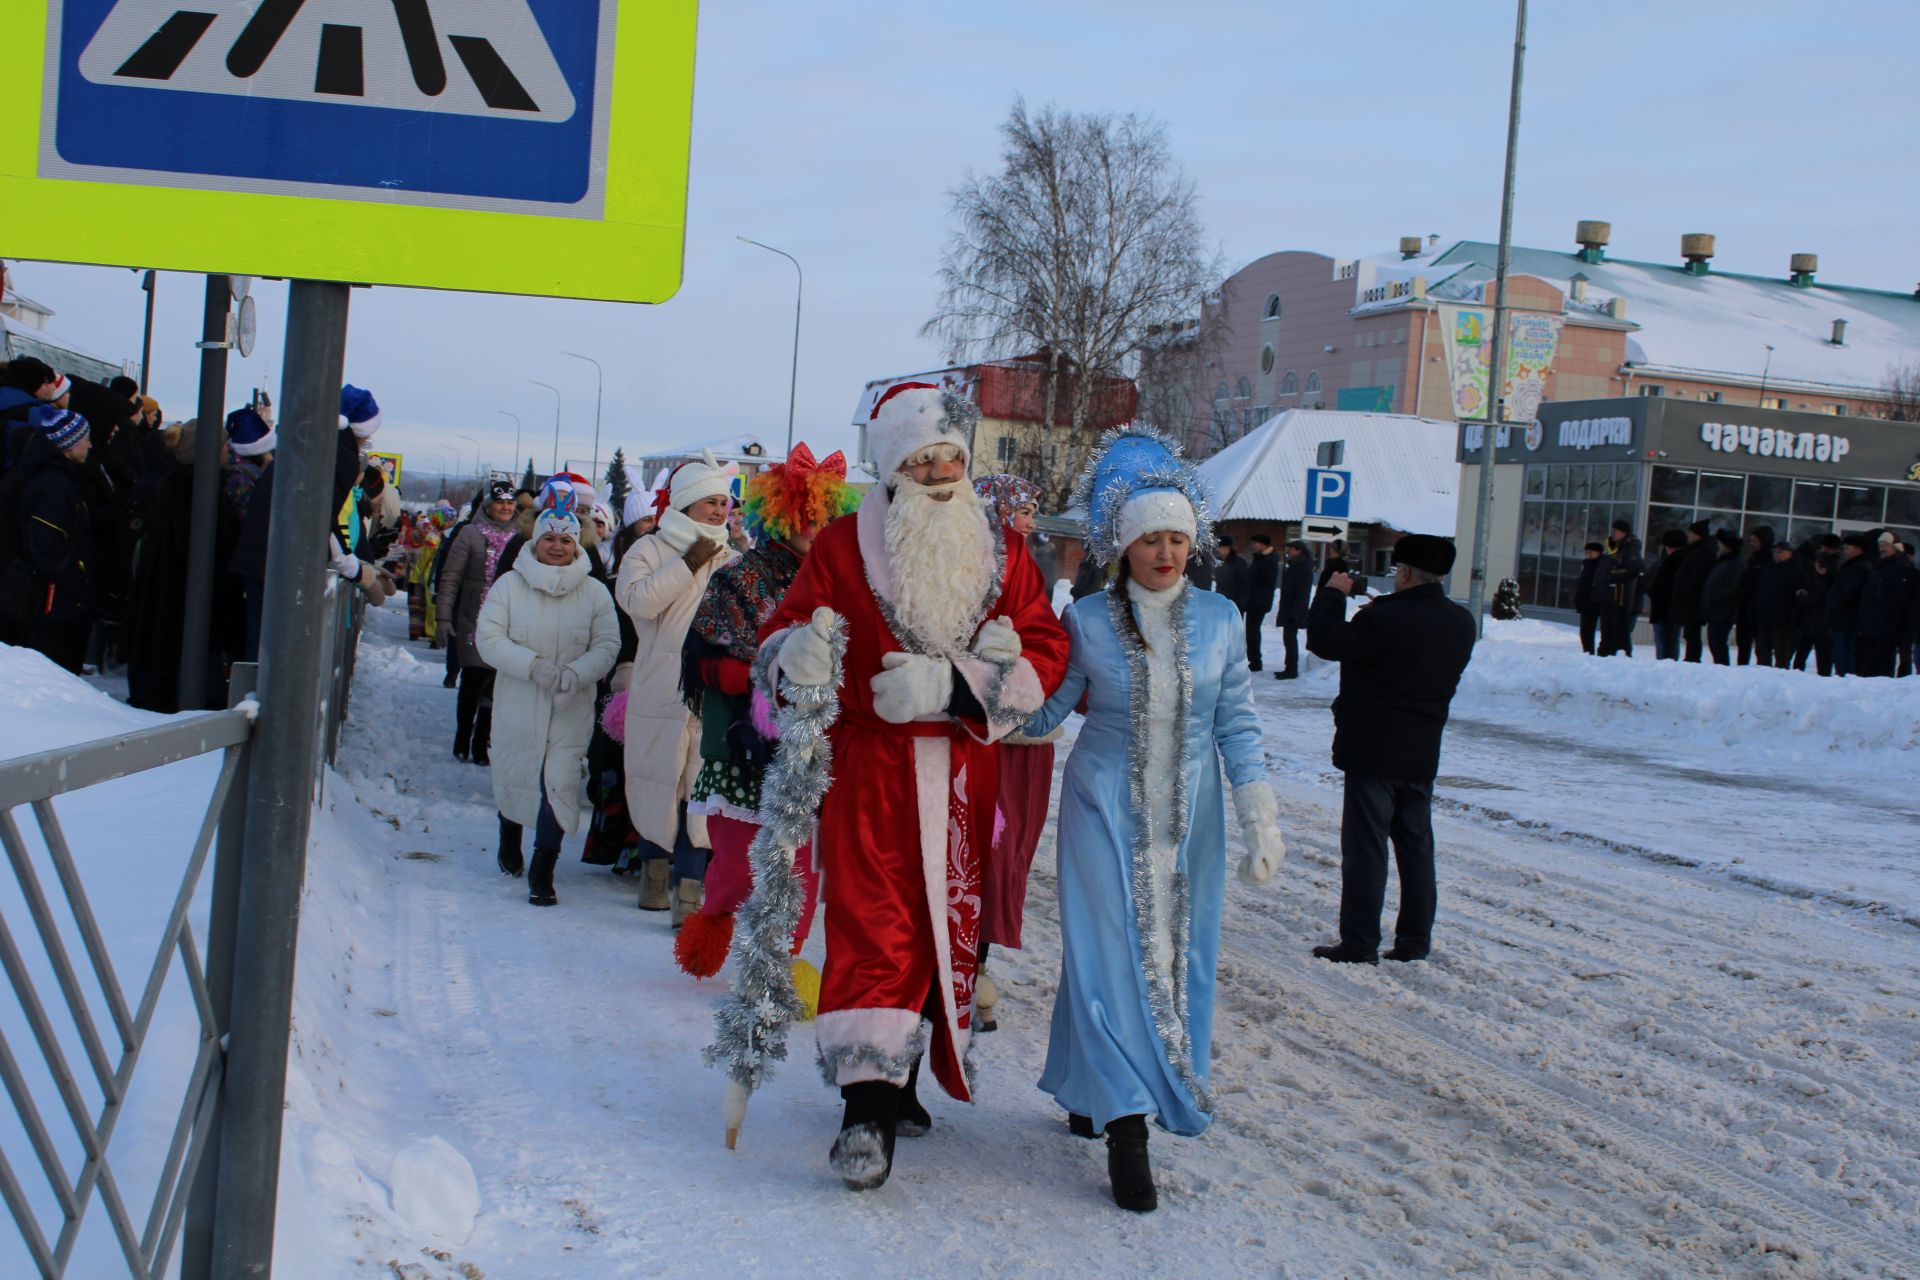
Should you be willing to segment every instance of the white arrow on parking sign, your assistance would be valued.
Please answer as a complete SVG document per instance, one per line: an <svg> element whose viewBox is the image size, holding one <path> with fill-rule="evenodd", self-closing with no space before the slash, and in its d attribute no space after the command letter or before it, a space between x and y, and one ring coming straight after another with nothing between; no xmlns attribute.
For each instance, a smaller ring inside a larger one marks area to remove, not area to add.
<svg viewBox="0 0 1920 1280"><path fill-rule="evenodd" d="M575 98L526 0L490 0L452 4L442 0L119 0L79 58L79 72L94 83L310 102L346 103L421 112L562 122L574 115Z"/></svg>

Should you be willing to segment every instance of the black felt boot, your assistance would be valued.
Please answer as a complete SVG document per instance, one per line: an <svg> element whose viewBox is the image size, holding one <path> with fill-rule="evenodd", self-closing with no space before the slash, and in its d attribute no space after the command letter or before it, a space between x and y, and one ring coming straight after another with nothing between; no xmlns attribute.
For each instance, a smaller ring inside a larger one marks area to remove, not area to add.
<svg viewBox="0 0 1920 1280"><path fill-rule="evenodd" d="M902 1090L884 1081L872 1081L841 1087L845 1107L842 1126L830 1150L830 1166L852 1191L880 1188L891 1173Z"/></svg>
<svg viewBox="0 0 1920 1280"><path fill-rule="evenodd" d="M1135 1212L1149 1212L1157 1209L1157 1196L1148 1159L1148 1134L1145 1116L1136 1115L1116 1118L1107 1126L1106 1141L1108 1147L1111 1190L1115 1203L1121 1208Z"/></svg>
<svg viewBox="0 0 1920 1280"><path fill-rule="evenodd" d="M917 1098L917 1081L920 1071L920 1059L916 1059L901 1094L898 1113L897 1134L906 1137L920 1137L929 1132L934 1125L930 1114Z"/></svg>
<svg viewBox="0 0 1920 1280"><path fill-rule="evenodd" d="M1068 1119L1069 1130L1073 1137L1090 1140L1099 1136L1090 1117L1077 1113L1069 1112Z"/></svg>
<svg viewBox="0 0 1920 1280"><path fill-rule="evenodd" d="M477 765L485 766L490 764L490 754L491 708L483 708L476 712L472 736L470 761Z"/></svg>
<svg viewBox="0 0 1920 1280"><path fill-rule="evenodd" d="M523 874L522 834L523 830L521 824L515 823L501 816L499 821L500 829L500 842L497 857L500 872L504 875L517 878Z"/></svg>
<svg viewBox="0 0 1920 1280"><path fill-rule="evenodd" d="M557 906L557 898L554 891L553 875L559 854L558 849L544 849L536 847L527 875L530 903L539 906Z"/></svg>

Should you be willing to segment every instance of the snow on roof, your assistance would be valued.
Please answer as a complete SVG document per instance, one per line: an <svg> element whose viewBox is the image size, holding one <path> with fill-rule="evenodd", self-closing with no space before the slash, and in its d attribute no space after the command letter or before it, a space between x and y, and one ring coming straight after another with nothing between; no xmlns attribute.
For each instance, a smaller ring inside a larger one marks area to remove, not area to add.
<svg viewBox="0 0 1920 1280"><path fill-rule="evenodd" d="M1820 284L1797 288L1786 280L1720 272L1691 276L1678 265L1615 260L1588 263L1572 253L1514 247L1510 272L1538 277L1565 288L1575 273L1588 278L1590 303L1596 294L1626 299L1626 319L1639 327L1627 357L1650 372L1691 372L1758 380L1764 372L1771 385L1874 390L1882 385L1891 366L1920 356L1920 302L1907 294ZM1429 282L1430 296L1460 296L1492 279L1495 245L1464 240L1431 261L1436 273L1458 268L1451 276ZM1847 321L1843 346L1830 342L1835 319Z"/></svg>
<svg viewBox="0 0 1920 1280"><path fill-rule="evenodd" d="M1305 513L1306 470L1316 466L1318 446L1326 441L1345 441L1342 469L1352 474L1349 520L1384 525L1402 531L1454 537L1460 468L1456 460L1457 426L1452 422L1402 415L1332 411L1290 410L1275 417L1197 467L1213 494L1216 520L1300 521Z"/></svg>
<svg viewBox="0 0 1920 1280"><path fill-rule="evenodd" d="M739 433L683 443L667 448L652 450L638 458L639 463L666 460L698 459L703 450L711 450L719 462L736 461L766 463L779 460L779 456L769 449L762 438L753 433Z"/></svg>

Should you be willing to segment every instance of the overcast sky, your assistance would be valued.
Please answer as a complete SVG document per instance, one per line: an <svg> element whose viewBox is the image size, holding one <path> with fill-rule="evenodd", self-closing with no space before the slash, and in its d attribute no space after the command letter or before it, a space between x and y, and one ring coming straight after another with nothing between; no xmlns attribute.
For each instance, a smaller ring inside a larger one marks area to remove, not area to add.
<svg viewBox="0 0 1920 1280"><path fill-rule="evenodd" d="M1156 115L1200 193L1205 226L1231 267L1283 248L1350 256L1389 250L1401 234L1495 239L1514 17L1504 0L1148 3L785 4L708 1L701 12L684 286L666 305L632 306L384 288L354 291L347 378L376 391L388 424L378 441L428 470L449 450L503 467L514 450L514 413L526 427L518 456L546 467L553 450L555 399L530 377L561 387L560 456L587 459L593 447L595 371L562 349L597 357L607 369L601 457L749 430L780 446L786 423L795 277L787 261L735 241L743 233L793 252L807 269L797 434L821 450L852 445L850 417L865 380L941 364L942 353L916 335L932 304L951 185L997 163L997 128L1016 93L1037 105ZM1602 6L1535 0L1528 50L1515 234L1518 244L1569 249L1576 219L1611 219L1615 256L1676 262L1682 232L1716 232L1720 268L1783 275L1791 251L1817 251L1823 280L1907 291L1920 282L1920 83L1911 72L1920 14L1914 1L1621 0ZM128 270L15 263L15 286L58 311L50 330L106 358L138 357L144 297ZM151 386L171 418L194 411L201 279L163 275ZM263 383L278 397L285 285L261 284L259 349L232 367L228 405Z"/></svg>

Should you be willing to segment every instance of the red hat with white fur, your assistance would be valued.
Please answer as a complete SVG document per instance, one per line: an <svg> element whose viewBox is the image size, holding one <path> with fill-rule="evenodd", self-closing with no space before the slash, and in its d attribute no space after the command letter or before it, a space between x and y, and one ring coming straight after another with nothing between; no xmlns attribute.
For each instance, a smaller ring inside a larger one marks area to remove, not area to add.
<svg viewBox="0 0 1920 1280"><path fill-rule="evenodd" d="M894 385L877 397L867 431L867 450L881 483L891 486L895 473L921 450L937 445L955 446L963 458L970 458L973 429L979 415L977 407L964 397L924 382L908 382Z"/></svg>

